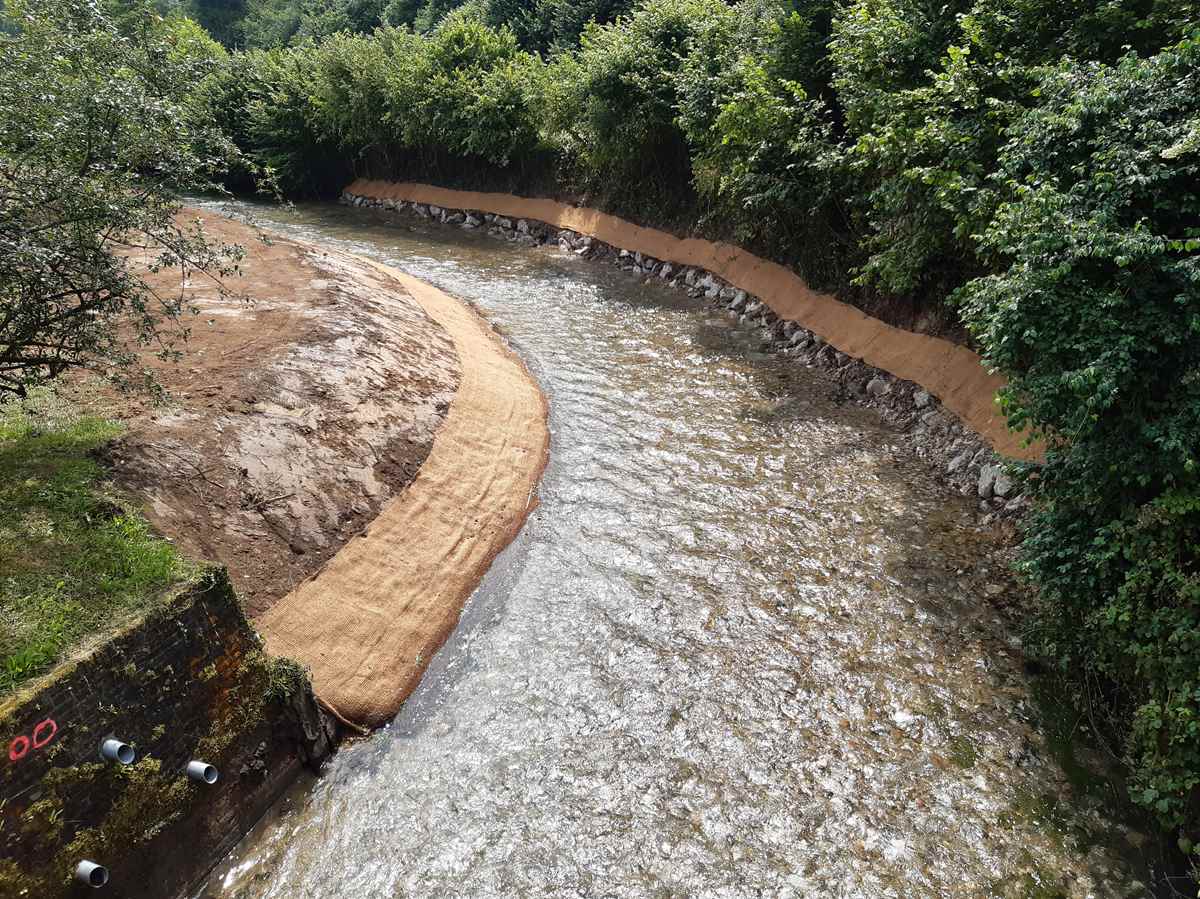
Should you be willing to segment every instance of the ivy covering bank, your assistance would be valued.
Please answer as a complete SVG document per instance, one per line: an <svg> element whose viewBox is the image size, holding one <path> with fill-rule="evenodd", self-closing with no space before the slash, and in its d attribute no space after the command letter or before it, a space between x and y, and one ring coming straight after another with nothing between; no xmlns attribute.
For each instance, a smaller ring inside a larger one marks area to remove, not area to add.
<svg viewBox="0 0 1200 899"><path fill-rule="evenodd" d="M453 0L159 0L160 9L193 14L230 46L258 48L219 55L191 102L236 141L247 161L233 179L249 187L258 165L293 196L339 191L354 175L430 180L454 186L568 193L628 217L735 240L793 267L812 284L879 311L909 310L970 340L1011 383L1001 400L1014 426L1030 426L1049 446L1044 466L1024 473L1037 506L1026 522L1022 565L1039 596L1029 644L1071 681L1124 749L1133 798L1186 837L1200 830L1200 172L1200 10L1195 0L748 0L590 0L475 0L462 7Z"/></svg>

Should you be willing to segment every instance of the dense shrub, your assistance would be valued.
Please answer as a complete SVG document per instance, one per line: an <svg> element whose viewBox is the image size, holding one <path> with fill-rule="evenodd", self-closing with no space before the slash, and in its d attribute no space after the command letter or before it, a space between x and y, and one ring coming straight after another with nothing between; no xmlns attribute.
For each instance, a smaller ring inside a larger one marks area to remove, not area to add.
<svg viewBox="0 0 1200 899"><path fill-rule="evenodd" d="M1114 65L1065 61L1046 72L1037 88L1039 103L1009 127L992 183L1005 196L981 238L982 253L997 273L976 280L964 290L966 313L989 359L1011 378L1006 400L1013 424L1031 424L1048 438L1049 455L1035 483L1041 499L1025 544L1027 569L1041 589L1045 612L1039 631L1043 652L1069 672L1092 677L1105 687L1127 729L1139 798L1174 824L1183 824L1200 774L1200 477L1196 462L1200 444L1200 42L1193 40L1147 59L1130 53Z"/></svg>
<svg viewBox="0 0 1200 899"><path fill-rule="evenodd" d="M814 51L828 34L828 10L817 7L802 14L776 3L746 4L727 16L710 19L674 76L680 101L678 119L691 147L693 175L697 191L708 203L711 220L733 222L733 237L793 262L804 276L815 285L836 285L845 275L850 226L839 199L845 191L845 155L836 134L836 115L820 94L828 85L822 54Z"/></svg>
<svg viewBox="0 0 1200 899"><path fill-rule="evenodd" d="M1080 50L1099 60L1116 59L1135 33L1147 48L1161 48L1186 26L1187 18L1174 17L1164 4L1059 3L1046 0L980 0L943 5L914 0L856 0L837 15L831 47L837 92L854 142L850 152L868 232L865 248L870 252L857 280L894 294L918 294L935 300L947 297L972 277L985 272L972 236L988 224L996 201L990 182L1006 127L1036 102L1037 67Z"/></svg>
<svg viewBox="0 0 1200 899"><path fill-rule="evenodd" d="M579 53L559 57L548 78L552 93L547 106L547 127L583 182L610 192L624 185L654 196L666 188L674 192L691 181L689 147L676 119L679 99L675 80L669 76L703 36L731 14L728 6L718 0L649 0L634 15L606 28L590 24L583 33Z"/></svg>
<svg viewBox="0 0 1200 899"><path fill-rule="evenodd" d="M317 98L320 69L314 66L309 47L256 51L246 57L239 79L224 79L223 87L237 96L244 93L246 103L242 128L246 148L265 171L266 177L287 194L303 196L326 194L340 187L349 176L349 168L337 144L319 124ZM215 102L228 105L222 97Z"/></svg>
<svg viewBox="0 0 1200 899"><path fill-rule="evenodd" d="M302 18L301 5L293 0L257 0L248 7L246 15L238 24L233 34L235 43L239 46L256 49L269 49L288 45L299 31Z"/></svg>
<svg viewBox="0 0 1200 899"><path fill-rule="evenodd" d="M534 112L541 89L541 61L521 50L509 28L492 29L483 24L474 10L453 12L433 33L423 38L404 28L381 28L369 37L340 32L319 44L241 54L222 72L206 81L198 94L246 151L290 194L323 195L341 188L352 173L436 172L440 159L475 160L494 167L521 163L539 151L538 119Z"/></svg>
<svg viewBox="0 0 1200 899"><path fill-rule="evenodd" d="M427 160L446 153L502 165L517 161L538 148L538 123L534 113L540 62L519 49L515 36L508 28L492 29L481 23L476 12L466 10L453 13L426 39L414 41L419 50L394 57L396 64L389 82L386 122L402 149L423 153Z"/></svg>

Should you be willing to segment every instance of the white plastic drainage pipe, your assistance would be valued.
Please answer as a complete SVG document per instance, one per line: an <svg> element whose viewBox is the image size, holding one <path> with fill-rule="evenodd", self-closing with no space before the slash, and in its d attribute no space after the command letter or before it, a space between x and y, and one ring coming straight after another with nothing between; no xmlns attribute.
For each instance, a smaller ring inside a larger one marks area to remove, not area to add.
<svg viewBox="0 0 1200 899"><path fill-rule="evenodd" d="M115 738L107 738L101 743L100 754L104 759L116 762L122 765L128 765L133 763L135 759L135 752L131 746Z"/></svg>
<svg viewBox="0 0 1200 899"><path fill-rule="evenodd" d="M210 785L217 783L219 775L218 769L214 766L208 763L198 760L193 760L188 762L186 769L187 776L192 780Z"/></svg>
<svg viewBox="0 0 1200 899"><path fill-rule="evenodd" d="M109 872L104 866L88 860L81 860L75 870L75 880L93 888L99 888L105 886L109 879Z"/></svg>

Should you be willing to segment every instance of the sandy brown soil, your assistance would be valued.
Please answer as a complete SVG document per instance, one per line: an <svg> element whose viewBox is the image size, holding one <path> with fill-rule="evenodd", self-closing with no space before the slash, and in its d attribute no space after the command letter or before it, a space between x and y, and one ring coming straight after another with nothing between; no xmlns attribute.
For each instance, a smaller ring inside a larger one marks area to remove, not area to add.
<svg viewBox="0 0 1200 899"><path fill-rule="evenodd" d="M249 613L257 616L325 564L347 540L367 527L385 503L411 483L428 454L460 380L458 357L451 338L395 280L360 259L275 238L266 246L250 227L214 215L201 214L211 233L247 247L243 276L229 279L228 286L251 300L222 294L214 285L197 277L185 289L199 310L181 363L147 361L172 395L166 409L144 403L123 409L128 431L110 452L118 481L145 498L150 521L191 556L225 563ZM160 287L179 287L177 280L159 279Z"/></svg>
<svg viewBox="0 0 1200 899"><path fill-rule="evenodd" d="M460 384L429 455L412 485L384 507L364 535L351 541L312 579L304 582L257 621L271 652L295 658L308 666L319 698L345 721L375 727L393 717L419 681L430 660L457 624L463 607L496 555L512 541L535 504L537 484L545 467L549 443L546 400L525 367L482 318L462 302L395 270L373 264L379 275L397 280L452 337L463 364Z"/></svg>
<svg viewBox="0 0 1200 899"><path fill-rule="evenodd" d="M575 207L555 200L440 188L429 185L359 179L345 189L353 195L381 199L395 199L535 220L588 235L611 245L682 265L703 269L760 298L782 319L795 321L846 354L923 387L991 444L995 451L1009 457L1029 459L1041 456L1041 446L1025 446L1024 436L1010 431L994 400L1005 380L987 370L978 355L945 339L898 328L873 317L831 295L812 290L799 276L782 266L733 245L696 238L682 238L585 207Z"/></svg>

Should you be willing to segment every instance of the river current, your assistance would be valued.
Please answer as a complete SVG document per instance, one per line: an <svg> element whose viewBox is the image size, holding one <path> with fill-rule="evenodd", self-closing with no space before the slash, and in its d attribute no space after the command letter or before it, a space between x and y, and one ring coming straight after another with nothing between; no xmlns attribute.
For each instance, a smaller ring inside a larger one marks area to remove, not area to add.
<svg viewBox="0 0 1200 899"><path fill-rule="evenodd" d="M267 228L388 262L475 304L524 356L551 401L552 452L538 507L515 544L500 557L401 715L389 727L341 749L320 778L303 778L216 871L198 895L204 899L393 899L397 897L786 897L1111 896L1140 894L1110 846L1120 837L1095 809L1076 803L1034 724L1038 715L1013 625L1002 623L988 595L1012 590L993 535L979 528L972 501L943 489L874 413L842 401L836 385L821 373L764 352L761 335L695 300L551 248L530 249L377 212L318 205L253 211Z"/></svg>

